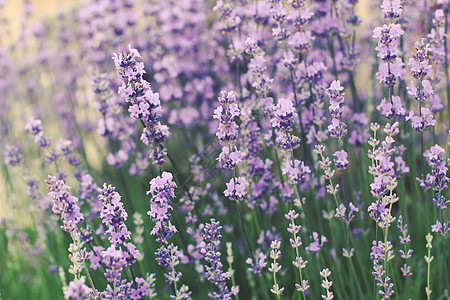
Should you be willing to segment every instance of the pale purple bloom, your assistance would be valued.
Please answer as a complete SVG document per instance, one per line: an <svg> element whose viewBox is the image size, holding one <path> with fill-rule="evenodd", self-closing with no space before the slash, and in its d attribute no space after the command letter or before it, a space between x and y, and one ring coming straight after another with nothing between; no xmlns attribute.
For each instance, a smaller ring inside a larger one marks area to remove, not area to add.
<svg viewBox="0 0 450 300"><path fill-rule="evenodd" d="M258 248L255 254L255 259L249 258L246 259L246 263L251 266L247 269L251 272L255 274L260 274L264 268L265 266L266 268L267 264L266 260L267 256L260 252Z"/></svg>
<svg viewBox="0 0 450 300"><path fill-rule="evenodd" d="M348 155L346 151L344 150L341 150L337 151L332 155L336 157L336 159L334 159L335 164L338 170L342 172L343 171L346 169L349 163L349 162L347 159Z"/></svg>
<svg viewBox="0 0 450 300"><path fill-rule="evenodd" d="M313 232L311 237L312 241L309 246L308 245L305 249L309 252L313 254L317 254L323 247L324 243L327 242L327 238L324 236L322 235L319 239L319 235L317 232Z"/></svg>
<svg viewBox="0 0 450 300"><path fill-rule="evenodd" d="M303 161L300 161L295 159L294 162L294 167L289 159L286 163L286 165L282 170L283 174L289 175L288 176L289 180L293 182L294 183L300 183L304 182L306 175L307 174L311 173L311 171L309 167L305 165Z"/></svg>
<svg viewBox="0 0 450 300"><path fill-rule="evenodd" d="M90 294L94 291L85 284L85 277L83 276L78 280L74 280L70 282L68 286L66 291L64 291L64 299L80 300L84 300L90 298Z"/></svg>
<svg viewBox="0 0 450 300"><path fill-rule="evenodd" d="M173 177L172 174L168 172L163 172L161 176L154 178L150 181L150 190L146 193L151 195L150 205L150 209L147 213L155 223L155 225L150 233L157 236L157 240L162 243L166 243L168 238L174 234L178 230L169 222L170 212L173 208L169 205L170 199L175 197L174 188L176 187L176 183L172 181Z"/></svg>
<svg viewBox="0 0 450 300"><path fill-rule="evenodd" d="M225 197L226 195L231 200L243 200L247 193L246 188L249 184L244 177L236 177L238 178L233 178L226 184L227 188L224 192Z"/></svg>

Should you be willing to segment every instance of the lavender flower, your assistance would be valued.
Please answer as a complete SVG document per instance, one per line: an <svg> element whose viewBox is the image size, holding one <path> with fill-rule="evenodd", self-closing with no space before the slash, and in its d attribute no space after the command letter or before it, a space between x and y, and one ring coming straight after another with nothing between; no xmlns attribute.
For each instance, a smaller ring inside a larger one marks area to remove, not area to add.
<svg viewBox="0 0 450 300"><path fill-rule="evenodd" d="M338 170L342 172L346 169L349 163L349 162L347 159L348 156L346 151L344 150L339 150L341 151L337 151L332 155L336 157L336 159L334 159L335 164Z"/></svg>
<svg viewBox="0 0 450 300"><path fill-rule="evenodd" d="M175 197L174 189L176 184L173 180L172 174L168 172L163 172L161 176L154 178L150 181L150 189L147 194L151 194L150 209L147 214L151 217L155 224L151 232L151 235L156 235L159 242L163 243L167 243L167 239L177 232L176 228L171 223L169 219L170 215L169 211L173 208L169 205L170 199Z"/></svg>
<svg viewBox="0 0 450 300"><path fill-rule="evenodd" d="M76 231L78 230L78 226L84 219L83 215L80 210L78 203L78 199L70 193L70 187L68 186L62 181L53 176L49 176L45 181L47 186L50 191L48 195L53 201L52 211L56 214L61 215L61 219L63 223L61 226L62 230L70 232Z"/></svg>
<svg viewBox="0 0 450 300"><path fill-rule="evenodd" d="M436 122L433 118L431 111L428 108L422 107L422 103L430 98L430 96L434 94L434 91L429 80L427 80L429 74L432 68L428 60L429 44L425 44L424 38L420 43L418 42L415 43L415 51L409 61L408 65L411 69L411 75L418 80L418 89L412 80L407 93L415 98L414 99L419 103L419 116L415 116L413 111L410 111L409 116L405 119L411 120L411 124L414 129L418 131L426 130L429 126L434 126Z"/></svg>
<svg viewBox="0 0 450 300"><path fill-rule="evenodd" d="M379 293L384 299L388 299L394 294L393 285L394 284L390 282L391 278L387 276L385 267L380 263L384 261L384 265L387 266L387 262L393 259L395 255L393 254L392 245L389 241L385 242L377 241L379 242L373 241L373 245L371 249L370 257L373 262L373 266L374 272L371 273L374 275L377 286L380 287Z"/></svg>
<svg viewBox="0 0 450 300"><path fill-rule="evenodd" d="M68 289L64 291L64 295L65 299L80 300L84 300L89 298L93 291L85 283L85 278L83 275L79 280L75 280L70 282L68 287L66 288Z"/></svg>
<svg viewBox="0 0 450 300"><path fill-rule="evenodd" d="M293 238L290 238L290 243L292 248L295 249L295 258L291 263L298 269L299 277L299 283L295 284L296 289L303 294L304 297L309 288L309 284L308 280L304 280L303 275L303 269L308 265L308 261L303 259L299 254L299 248L302 244L301 237L297 234L299 234L301 229L301 225L296 225L294 220L298 218L299 214L294 211L295 210L290 210L286 215L285 213L285 218L291 222L287 230L291 235L292 233Z"/></svg>
<svg viewBox="0 0 450 300"><path fill-rule="evenodd" d="M401 234L401 236L399 236L400 242L404 247L404 249L400 249L399 251L401 258L405 260L405 263L400 269L402 273L403 277L409 277L413 275L410 271L411 267L406 264L407 260L412 257L413 250L411 249L407 249L407 245L411 242L410 237L411 236L407 234L408 227L407 229L407 224L403 224L403 220L402 216L399 216L397 224L397 227Z"/></svg>
<svg viewBox="0 0 450 300"><path fill-rule="evenodd" d="M305 165L303 161L295 160L294 161L293 160L294 166L290 164L290 161L286 161L286 165L282 170L283 174L286 174L291 182L295 184L302 183L305 181L306 175L311 173L311 169L307 166Z"/></svg>
<svg viewBox="0 0 450 300"><path fill-rule="evenodd" d="M300 139L296 136L291 134L293 129L292 127L294 123L294 118L296 114L293 103L290 99L280 98L276 107L274 108L273 117L271 120L272 127L276 128L278 129L276 141L281 148L287 152L288 152L299 147Z"/></svg>
<svg viewBox="0 0 450 300"><path fill-rule="evenodd" d="M18 165L21 161L22 161L23 157L21 153L20 148L14 145L6 145L4 151L3 155L4 157L4 161L7 165L14 166Z"/></svg>
<svg viewBox="0 0 450 300"><path fill-rule="evenodd" d="M249 258L246 259L246 263L251 266L247 269L254 274L260 274L262 271L267 265L266 258L268 257L258 250L257 248L257 250L255 254L255 259Z"/></svg>
<svg viewBox="0 0 450 300"><path fill-rule="evenodd" d="M330 290L332 285L332 281L329 281L328 278L331 274L331 273L328 268L324 269L320 272L320 275L324 278L321 285L326 291L326 295L321 295L321 298L325 300L329 300L334 299L334 295L332 291Z"/></svg>
<svg viewBox="0 0 450 300"><path fill-rule="evenodd" d="M182 272L176 271L175 267L180 263L180 259L182 256L182 252L178 251L178 247L174 246L171 242L171 244L167 245L162 244L156 253L156 260L158 263L160 265L167 268L168 272L164 274L167 283L174 286L175 292L175 299L191 299L191 293L186 285L182 285L178 290L177 288L177 284L182 276Z"/></svg>
<svg viewBox="0 0 450 300"><path fill-rule="evenodd" d="M440 219L436 220L436 223L432 227L432 232L437 232L444 237L450 230L450 220L444 220L444 211L447 207L450 202L444 195L444 190L448 189L448 183L449 179L447 176L448 167L446 165L445 157L446 153L445 150L436 144L424 153L424 156L432 168L431 173L432 174L428 174L426 178L427 186L432 186L433 190L436 192L436 196L433 200L439 210ZM420 180L419 182L424 182Z"/></svg>
<svg viewBox="0 0 450 300"><path fill-rule="evenodd" d="M340 84L340 80L334 80L331 84L330 88L328 88L329 98L330 96L330 102L329 111L332 117L332 123L327 127L331 137L336 139L340 139L344 138L347 132L345 123L341 122L340 117L342 116L343 110L340 106L344 101L344 94L341 95L340 93L344 88Z"/></svg>
<svg viewBox="0 0 450 300"><path fill-rule="evenodd" d="M281 256L281 252L279 251L281 244L281 242L277 240L273 241L272 241L271 245L270 258L274 259L272 264L271 262L271 266L268 270L273 273L273 277L274 283L272 288L270 291L278 297L283 294L284 288L285 287L280 288L278 284L276 279L276 275L281 269L281 265L279 265L277 261L280 257Z"/></svg>
<svg viewBox="0 0 450 300"><path fill-rule="evenodd" d="M204 228L203 238L204 240L201 244L201 251L204 255L206 261L209 265L205 265L205 270L204 277L212 283L218 288L219 292L214 292L208 294L211 299L231 299L232 295L236 295L239 290L233 289L230 291L226 284L226 280L230 279L231 276L229 272L223 272L222 269L223 265L220 260L221 254L219 250L221 237L220 232L222 227L213 219L211 219L211 223L207 223Z"/></svg>
<svg viewBox="0 0 450 300"><path fill-rule="evenodd" d="M335 217L339 219L345 221L343 222L348 222L352 221L355 217L355 212L359 212L359 208L355 206L352 202L349 202L349 210L347 215L347 210L346 206L342 203L340 205L336 210Z"/></svg>
<svg viewBox="0 0 450 300"><path fill-rule="evenodd" d="M390 0L383 0L382 6L384 17L389 23L389 25L384 24L382 27L376 27L373 34L373 37L378 39L378 46L375 48L378 52L377 56L381 59L381 62L376 77L380 82L384 82L387 87L392 87L395 83L397 79L402 78L404 74L403 63L401 57L399 57L399 50L397 47L397 42L404 32L401 28L401 25L395 23L400 17L402 10L402 8L399 0L392 1Z"/></svg>
<svg viewBox="0 0 450 300"><path fill-rule="evenodd" d="M119 245L130 239L131 233L127 228L125 222L127 219L128 215L124 209L121 201L121 197L118 192L115 191L115 188L110 185L108 186L104 183L103 189L99 189L99 199L102 203L102 210L100 214L101 220L102 218L102 223L106 225L107 229L105 233L109 235L109 239L112 245Z"/></svg>
<svg viewBox="0 0 450 300"><path fill-rule="evenodd" d="M312 241L309 246L308 245L305 249L309 252L313 254L317 254L323 247L325 242L326 243L327 242L327 238L323 235L322 235L319 240L319 235L317 232L313 232L311 237L310 237Z"/></svg>
<svg viewBox="0 0 450 300"><path fill-rule="evenodd" d="M144 126L140 141L147 145L152 144L153 158L154 163L159 165L165 162L165 148L161 145L170 135L168 126L161 124L160 120L162 116L162 109L158 93L153 93L148 82L142 77L145 72L143 62L137 62L136 59L141 57L138 51L129 45L129 53L114 53L113 59L117 70L123 81L122 85L118 90L125 100L130 103L129 111L132 118L140 120Z"/></svg>
<svg viewBox="0 0 450 300"><path fill-rule="evenodd" d="M222 151L219 156L218 159L222 167L226 169L232 170L243 160L245 153L236 149L235 145L238 138L238 126L234 120L234 118L240 115L240 110L239 110L235 93L231 91L229 92L222 91L218 99L220 104L221 105L214 110L214 118L219 120L219 127L216 134L222 146Z"/></svg>
<svg viewBox="0 0 450 300"><path fill-rule="evenodd" d="M233 178L226 184L227 188L224 192L225 197L226 195L231 200L235 200L239 201L243 200L247 193L246 189L249 184L243 177L236 177L238 178Z"/></svg>

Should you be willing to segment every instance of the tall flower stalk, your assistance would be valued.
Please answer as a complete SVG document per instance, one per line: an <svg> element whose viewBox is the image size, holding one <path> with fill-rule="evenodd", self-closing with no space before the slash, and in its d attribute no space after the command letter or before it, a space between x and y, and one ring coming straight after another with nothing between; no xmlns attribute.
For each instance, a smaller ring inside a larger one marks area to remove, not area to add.
<svg viewBox="0 0 450 300"><path fill-rule="evenodd" d="M128 110L132 118L140 120L144 127L141 136L141 141L147 145L151 145L153 160L154 164L160 165L164 163L167 151L161 143L165 141L170 135L168 126L161 124L160 120L162 116L161 102L158 93L154 93L151 88L149 83L143 78L145 71L143 62L137 62L136 59L141 57L137 49L132 48L129 44L129 52L118 53L114 53L113 59L117 70L123 81L122 86L118 88L119 93L129 105Z"/></svg>

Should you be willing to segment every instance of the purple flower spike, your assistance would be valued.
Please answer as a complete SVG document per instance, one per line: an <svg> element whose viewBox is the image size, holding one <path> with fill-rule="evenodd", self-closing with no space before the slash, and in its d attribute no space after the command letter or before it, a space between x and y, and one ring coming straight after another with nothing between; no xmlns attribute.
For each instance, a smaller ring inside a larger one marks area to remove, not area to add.
<svg viewBox="0 0 450 300"><path fill-rule="evenodd" d="M170 214L169 210L174 209L169 204L171 198L175 197L174 189L176 184L173 180L172 174L168 172L163 172L161 176L154 178L150 181L150 189L146 194L151 194L150 209L147 214L150 216L155 223L155 225L151 232L152 235L157 235L158 242L167 243L167 239L177 231L175 227L169 221Z"/></svg>
<svg viewBox="0 0 450 300"><path fill-rule="evenodd" d="M64 291L64 296L66 299L79 300L83 300L88 299L88 298L93 291L85 283L85 277L83 276L78 280L74 280L70 282L68 286L66 291Z"/></svg>
<svg viewBox="0 0 450 300"><path fill-rule="evenodd" d="M241 201L245 197L247 193L246 189L249 184L244 177L238 177L237 178L233 178L226 184L228 188L224 191L224 195L228 197L229 197L230 200L236 200Z"/></svg>
<svg viewBox="0 0 450 300"><path fill-rule="evenodd" d="M78 199L70 193L70 187L66 185L62 180L57 180L57 178L53 176L49 176L45 181L50 192L48 194L53 201L52 211L56 214L60 215L63 222L61 229L65 231L75 231L78 229L78 225L84 220L83 214L81 213L80 208L78 204Z"/></svg>
<svg viewBox="0 0 450 300"><path fill-rule="evenodd" d="M158 93L153 93L148 82L142 77L145 72L143 62L138 62L134 59L141 57L138 51L129 45L129 53L125 52L121 53L114 53L113 59L117 70L123 81L122 85L118 90L119 94L123 97L126 102L130 103L129 111L131 117L141 121L144 127L141 137L141 141L147 145L152 145L153 157L154 164L162 165L165 161L165 148L160 144L165 141L170 135L168 126L161 124L162 112L161 103Z"/></svg>
<svg viewBox="0 0 450 300"><path fill-rule="evenodd" d="M222 236L220 235L221 225L213 219L211 219L211 223L207 223L204 228L204 231L202 235L204 241L200 244L201 251L204 255L205 259L208 264L205 267L204 277L218 288L219 292L213 292L208 294L211 299L231 299L233 295L237 295L237 290L233 289L230 291L225 282L231 278L230 273L221 271L223 266L220 260L221 254L219 250L220 246L220 240Z"/></svg>
<svg viewBox="0 0 450 300"><path fill-rule="evenodd" d="M317 232L313 232L311 238L313 240L310 244L310 245L305 248L307 251L313 254L317 254L323 247L324 243L327 242L327 238L326 237L322 235L319 240L319 235Z"/></svg>
<svg viewBox="0 0 450 300"><path fill-rule="evenodd" d="M338 170L342 172L343 171L346 169L349 163L349 162L347 159L348 156L346 151L344 150L339 150L341 151L337 151L332 155L336 157L336 159L334 159L335 164Z"/></svg>
<svg viewBox="0 0 450 300"><path fill-rule="evenodd" d="M123 203L121 201L121 197L118 192L115 191L115 188L110 185L108 186L104 183L103 189L99 189L99 199L102 203L102 210L100 214L103 223L107 226L107 230L105 233L109 235L109 239L112 245L118 245L130 239L131 233L127 228L125 222L128 216L126 212L123 207Z"/></svg>

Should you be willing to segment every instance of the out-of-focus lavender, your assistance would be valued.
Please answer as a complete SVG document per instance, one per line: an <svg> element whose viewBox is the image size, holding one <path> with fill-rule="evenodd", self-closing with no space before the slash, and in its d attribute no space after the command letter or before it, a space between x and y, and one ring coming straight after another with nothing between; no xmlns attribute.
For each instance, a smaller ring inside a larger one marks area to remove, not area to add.
<svg viewBox="0 0 450 300"><path fill-rule="evenodd" d="M353 0L261 0L251 1L213 0L160 1L120 0L87 0L63 7L51 18L33 0L18 0L22 15L15 21L5 13L13 2L0 2L1 23L8 29L0 34L0 132L1 136L0 211L0 298L11 299L245 299L446 299L450 293L448 243L450 226L448 192L450 79L448 65L448 0L383 0L370 2ZM14 23L18 26L16 39L8 31Z"/></svg>

